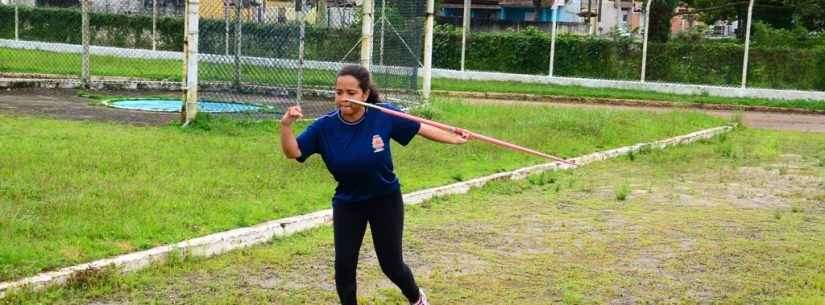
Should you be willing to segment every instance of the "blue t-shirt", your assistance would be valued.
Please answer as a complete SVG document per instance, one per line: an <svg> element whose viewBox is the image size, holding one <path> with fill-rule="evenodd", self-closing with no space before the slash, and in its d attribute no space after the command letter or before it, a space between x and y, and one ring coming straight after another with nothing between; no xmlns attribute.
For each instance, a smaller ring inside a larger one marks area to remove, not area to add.
<svg viewBox="0 0 825 305"><path fill-rule="evenodd" d="M338 183L332 205L349 204L359 202L400 190L400 183L394 172L389 142L391 138L405 147L420 130L420 123L394 117L377 110L369 109L358 122L346 122L337 110L329 113L319 118L297 137L297 142L302 155L296 161L303 162L313 154L317 153L321 155L328 169ZM399 110L391 104L378 104L389 109Z"/></svg>

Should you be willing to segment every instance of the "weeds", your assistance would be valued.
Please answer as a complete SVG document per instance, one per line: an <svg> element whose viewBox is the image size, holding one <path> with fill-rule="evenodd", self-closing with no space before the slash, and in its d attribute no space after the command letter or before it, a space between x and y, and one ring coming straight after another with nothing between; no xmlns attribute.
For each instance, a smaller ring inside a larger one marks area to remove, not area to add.
<svg viewBox="0 0 825 305"><path fill-rule="evenodd" d="M616 200L621 201L625 201L630 192L630 189L627 185L624 184L617 186L614 191L615 197Z"/></svg>
<svg viewBox="0 0 825 305"><path fill-rule="evenodd" d="M465 179L462 173L456 173L450 176L453 181L460 182L464 181Z"/></svg>

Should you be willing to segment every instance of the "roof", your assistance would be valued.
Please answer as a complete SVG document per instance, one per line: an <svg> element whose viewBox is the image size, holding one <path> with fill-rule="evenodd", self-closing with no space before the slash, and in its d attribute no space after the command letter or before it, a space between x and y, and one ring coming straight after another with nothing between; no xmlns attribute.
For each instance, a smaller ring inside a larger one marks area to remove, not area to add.
<svg viewBox="0 0 825 305"><path fill-rule="evenodd" d="M498 5L500 1L498 0L472 0L472 5L475 6L479 5L482 6L493 6ZM462 5L463 7L464 1L465 0L442 0L442 5L449 4L453 4Z"/></svg>

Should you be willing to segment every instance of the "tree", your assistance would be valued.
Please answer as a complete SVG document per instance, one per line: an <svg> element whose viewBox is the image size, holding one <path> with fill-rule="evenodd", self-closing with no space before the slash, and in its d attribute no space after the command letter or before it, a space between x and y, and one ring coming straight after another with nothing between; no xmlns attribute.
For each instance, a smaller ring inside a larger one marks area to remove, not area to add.
<svg viewBox="0 0 825 305"><path fill-rule="evenodd" d="M794 14L801 25L810 30L821 31L825 31L825 0L797 0L794 7L795 9Z"/></svg>
<svg viewBox="0 0 825 305"><path fill-rule="evenodd" d="M825 0L756 0L754 4L753 21L762 21L774 28L789 29L802 26L812 31L825 31ZM725 20L730 21L737 20L743 25L747 17L748 0L683 0L693 8L693 12L700 14L702 20L707 23L713 23L719 20Z"/></svg>
<svg viewBox="0 0 825 305"><path fill-rule="evenodd" d="M678 0L646 0L649 1L654 1L651 5L650 20L649 27L650 25L649 41L664 42L668 41L670 37L671 25L671 19L676 8L682 1Z"/></svg>

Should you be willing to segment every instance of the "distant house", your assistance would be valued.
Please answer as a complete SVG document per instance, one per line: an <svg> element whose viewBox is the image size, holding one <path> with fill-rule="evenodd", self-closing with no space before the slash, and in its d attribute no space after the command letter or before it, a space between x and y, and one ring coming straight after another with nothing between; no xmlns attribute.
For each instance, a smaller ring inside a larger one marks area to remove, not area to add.
<svg viewBox="0 0 825 305"><path fill-rule="evenodd" d="M719 20L709 26L708 32L705 33L705 36L709 38L724 38L735 37L738 29L738 21L729 22L723 20Z"/></svg>
<svg viewBox="0 0 825 305"><path fill-rule="evenodd" d="M470 12L472 28L477 31L500 31L510 28L517 29L524 26L530 26L537 27L545 31L550 31L554 16L552 8L548 6L544 7L536 14L531 0L473 0ZM577 16L580 0L566 0L565 4L559 7L558 19L560 32L583 32L583 18ZM438 15L440 23L447 23L461 26L463 17L464 0L443 0Z"/></svg>
<svg viewBox="0 0 825 305"><path fill-rule="evenodd" d="M549 6L543 7L537 16L531 0L473 0L470 13L472 19L500 20L504 21L517 22L527 21L532 22L552 22L553 14L553 9ZM578 12L578 3L582 0L568 0L566 4L560 7L559 16L559 22L581 22L581 18L576 15ZM439 14L440 16L449 17L462 17L464 0L443 0Z"/></svg>
<svg viewBox="0 0 825 305"><path fill-rule="evenodd" d="M29 6L34 6L35 4L35 0L0 0L0 4L6 5L10 5L15 4Z"/></svg>
<svg viewBox="0 0 825 305"><path fill-rule="evenodd" d="M361 4L353 0L326 0L326 10L325 19L320 21L328 27L335 28L340 28L355 23L357 13L358 13L356 6Z"/></svg>
<svg viewBox="0 0 825 305"><path fill-rule="evenodd" d="M472 2L470 13L471 19L500 20L501 8L498 0L477 0ZM443 0L441 6L440 16L449 17L463 17L464 4L464 0Z"/></svg>
<svg viewBox="0 0 825 305"><path fill-rule="evenodd" d="M632 0L605 0L598 1L601 5L598 10L596 18L597 26L597 33L601 35L609 33L615 30L630 32L635 29L639 29L641 25L641 11L642 1ZM596 0L591 1L596 2Z"/></svg>
<svg viewBox="0 0 825 305"><path fill-rule="evenodd" d="M553 8L548 5L542 7L537 13L532 0L502 0L498 2L501 7L501 20L518 21L553 22ZM558 22L581 22L581 18L577 15L581 0L574 0L570 1L565 1L565 5L559 7Z"/></svg>
<svg viewBox="0 0 825 305"><path fill-rule="evenodd" d="M695 27L700 25L704 25L704 23L698 21L696 14L684 14L692 9L687 5L683 4L678 7L675 10L676 15L672 17L671 22L671 33L675 34L683 32L687 32Z"/></svg>

